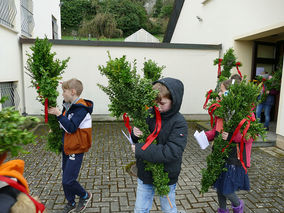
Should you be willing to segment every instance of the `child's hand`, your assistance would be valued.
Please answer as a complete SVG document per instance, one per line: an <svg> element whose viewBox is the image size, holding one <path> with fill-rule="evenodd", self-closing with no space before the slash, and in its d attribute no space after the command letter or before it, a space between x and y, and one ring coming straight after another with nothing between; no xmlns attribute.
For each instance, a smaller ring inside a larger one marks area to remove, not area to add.
<svg viewBox="0 0 284 213"><path fill-rule="evenodd" d="M59 109L55 107L52 107L48 109L48 113L51 114L58 116L62 114L61 113Z"/></svg>
<svg viewBox="0 0 284 213"><path fill-rule="evenodd" d="M135 154L135 145L131 145L131 148L134 154Z"/></svg>
<svg viewBox="0 0 284 213"><path fill-rule="evenodd" d="M141 137L139 136L143 135L143 132L139 129L136 127L134 127L133 130L133 132L136 137Z"/></svg>
<svg viewBox="0 0 284 213"><path fill-rule="evenodd" d="M229 133L225 132L222 133L222 138L223 140L227 140L228 138Z"/></svg>

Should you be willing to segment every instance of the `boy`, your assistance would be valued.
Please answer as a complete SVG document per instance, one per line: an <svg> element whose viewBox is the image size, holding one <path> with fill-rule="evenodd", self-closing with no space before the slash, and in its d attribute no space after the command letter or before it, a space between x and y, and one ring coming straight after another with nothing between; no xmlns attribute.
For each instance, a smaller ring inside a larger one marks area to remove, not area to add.
<svg viewBox="0 0 284 213"><path fill-rule="evenodd" d="M91 114L93 110L93 102L79 98L83 90L83 84L77 79L73 79L63 82L62 86L64 102L63 103L63 112L61 113L57 107L49 108L48 112L51 114L56 115L62 129L64 130L63 135L62 168L63 172L62 177L62 183L65 196L68 202L63 211L65 213L72 212L76 209L77 213L83 211L92 197L91 193L86 191L77 181L78 176L82 163L84 153L88 151L91 146L92 140L92 123ZM76 208L75 195L80 196L79 202Z"/></svg>
<svg viewBox="0 0 284 213"><path fill-rule="evenodd" d="M170 180L169 183L170 191L168 195L173 207L171 208L166 196L160 198L161 207L163 212L173 213L177 213L177 210L175 202L175 189L181 169L182 155L187 143L188 127L184 117L179 112L182 102L184 88L182 82L176 79L170 78L164 78L154 83L153 89L160 91L156 100L160 113L161 113L162 127L157 138L157 144L151 144L144 152L141 148L144 144L137 143L138 139L143 133L136 127L133 128L132 138L136 145L132 145L132 149L135 154L138 173L138 182L135 207L134 211L135 213L144 212L149 212L151 208L154 195L154 189L152 176L151 172L145 170L145 165L144 160L155 163L163 163L165 172L167 172ZM155 129L156 117L150 117L146 119L151 133Z"/></svg>

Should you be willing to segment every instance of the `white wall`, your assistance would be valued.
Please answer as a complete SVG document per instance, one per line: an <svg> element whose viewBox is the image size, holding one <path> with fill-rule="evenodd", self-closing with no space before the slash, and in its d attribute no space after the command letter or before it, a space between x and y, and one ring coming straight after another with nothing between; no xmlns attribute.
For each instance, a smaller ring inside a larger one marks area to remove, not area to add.
<svg viewBox="0 0 284 213"><path fill-rule="evenodd" d="M171 43L187 43L218 44L222 44L223 50L224 51L233 46L234 38L276 25L284 22L284 15L283 11L284 5L284 0L275 0L271 1L265 0L237 0L239 1L231 0L209 0L206 4L202 4L200 0L189 1L191 0L185 0L175 31L172 38ZM202 17L202 21L199 21L196 16Z"/></svg>
<svg viewBox="0 0 284 213"><path fill-rule="evenodd" d="M13 31L4 27L0 25L0 82L13 82L17 83L17 89L20 96L21 97L23 96L22 89L22 64L21 60L22 54L20 46L18 40L18 36L16 31ZM20 98L19 110L23 112L23 98Z"/></svg>
<svg viewBox="0 0 284 213"><path fill-rule="evenodd" d="M61 36L61 21L60 10L59 3L60 5L60 0L34 0L34 17L35 25L33 33L33 38L39 37L40 38L44 38L46 34L46 36L50 39L52 39L52 16L56 17L58 28L58 37L60 40Z"/></svg>
<svg viewBox="0 0 284 213"><path fill-rule="evenodd" d="M284 136L284 106L283 108L284 104L284 73L283 75L284 71L284 67L283 65L282 74L282 78L281 87L279 103L278 115L277 119L278 123L277 121L277 126L276 133L281 135ZM284 148L284 144L283 142L283 146ZM284 64L284 61L283 62Z"/></svg>
<svg viewBox="0 0 284 213"><path fill-rule="evenodd" d="M60 45L53 45L52 51L57 53L56 57L62 60L71 57L66 70L63 76L63 80L67 80L74 77L80 79L83 83L85 88L81 96L90 99L94 101L94 109L93 114L109 114L107 105L109 104L108 97L97 87L97 82L107 86L107 79L99 74L98 65L105 65L108 59L107 52L109 50L112 58L119 57L126 55L128 61L133 62L134 59L137 59L137 70L141 70L145 59L152 59L160 65L167 66L163 72L163 76L168 76L180 79L184 82L185 88L183 103L181 110L182 114L208 114L202 109L205 99L205 93L210 89L215 88L217 71L217 67L213 65L213 60L218 57L219 53L217 50L170 49L162 48L146 48L124 47L108 47ZM26 109L28 114L42 114L43 106L35 100L36 96L36 92L34 88L30 88L30 80L29 76L25 74L25 79L24 79L26 99ZM29 51L30 44L23 44L23 52ZM60 98L57 104L61 106L62 100L62 92L60 87ZM24 63L28 59L24 54Z"/></svg>

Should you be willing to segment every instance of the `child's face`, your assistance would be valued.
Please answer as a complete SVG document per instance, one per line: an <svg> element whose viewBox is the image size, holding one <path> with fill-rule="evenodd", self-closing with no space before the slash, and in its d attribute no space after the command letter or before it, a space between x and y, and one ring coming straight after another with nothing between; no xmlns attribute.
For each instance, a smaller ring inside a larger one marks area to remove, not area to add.
<svg viewBox="0 0 284 213"><path fill-rule="evenodd" d="M75 94L76 94L74 89L63 89L63 95L62 93L65 102L70 103L72 103L74 100Z"/></svg>
<svg viewBox="0 0 284 213"><path fill-rule="evenodd" d="M172 101L169 99L164 97L157 103L158 105L159 110L161 113L166 112L171 109L171 107Z"/></svg>
<svg viewBox="0 0 284 213"><path fill-rule="evenodd" d="M221 99L222 99L222 95L224 95L224 94L227 90L224 85L225 84L221 84L220 88L220 92L218 94L220 98Z"/></svg>

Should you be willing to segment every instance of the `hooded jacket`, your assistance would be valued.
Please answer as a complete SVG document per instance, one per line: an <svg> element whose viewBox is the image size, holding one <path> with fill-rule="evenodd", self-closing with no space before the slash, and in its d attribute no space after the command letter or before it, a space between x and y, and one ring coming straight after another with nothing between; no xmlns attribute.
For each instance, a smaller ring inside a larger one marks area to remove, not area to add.
<svg viewBox="0 0 284 213"><path fill-rule="evenodd" d="M64 131L63 137L64 151L66 155L83 153L88 151L91 146L92 142L92 120L91 116L93 109L93 102L89 100L80 99L73 104L66 110L66 108L63 109L63 113L59 116L57 118L59 122L61 127Z"/></svg>
<svg viewBox="0 0 284 213"><path fill-rule="evenodd" d="M169 180L169 185L175 184L178 180L178 177L181 171L182 155L186 146L187 141L188 129L187 123L183 116L179 112L182 102L183 95L184 89L183 83L179 80L172 78L164 78L154 82L156 83L158 82L166 86L171 93L172 101L171 109L167 112L161 113L161 129L159 134L156 139L158 144L152 144L146 149L144 151L141 149L144 144L137 143L135 146L135 151L136 163L138 170L138 178L142 180L144 184L153 184L153 181L151 172L145 170L145 165L144 160L155 163L164 163L164 171L168 173ZM156 122L156 118L153 109L150 109L152 114L154 114L153 118L149 117L146 121L149 126L150 133L154 131ZM132 134L133 141L136 142L139 139Z"/></svg>

